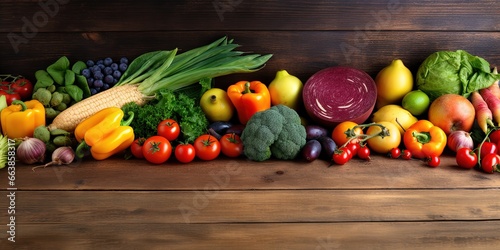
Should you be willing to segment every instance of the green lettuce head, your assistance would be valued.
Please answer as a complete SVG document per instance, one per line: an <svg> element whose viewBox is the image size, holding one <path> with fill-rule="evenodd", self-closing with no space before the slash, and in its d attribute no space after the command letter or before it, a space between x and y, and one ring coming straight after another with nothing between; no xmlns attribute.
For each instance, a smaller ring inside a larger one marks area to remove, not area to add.
<svg viewBox="0 0 500 250"><path fill-rule="evenodd" d="M421 64L417 72L416 79L417 88L421 90L427 94L432 101L442 95L451 93L461 95L467 98L471 93L480 89L487 88L497 80L500 79L500 75L491 73L490 64L484 59L480 57L472 55L462 49L455 51L439 51L432 54Z"/></svg>

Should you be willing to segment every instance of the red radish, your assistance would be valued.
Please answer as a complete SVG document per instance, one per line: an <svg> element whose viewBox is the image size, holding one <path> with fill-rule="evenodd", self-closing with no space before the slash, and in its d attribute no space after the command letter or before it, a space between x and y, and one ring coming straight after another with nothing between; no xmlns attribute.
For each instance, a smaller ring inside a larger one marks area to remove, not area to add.
<svg viewBox="0 0 500 250"><path fill-rule="evenodd" d="M499 80L496 80L490 87L486 88L491 91L496 98L500 99L500 88L499 84L500 84ZM495 67L492 72L494 74L498 74L497 68ZM480 94L482 94L481 91Z"/></svg>
<svg viewBox="0 0 500 250"><path fill-rule="evenodd" d="M479 92L480 94L483 98L486 103L487 103L488 107L492 113L493 121L497 124L495 125L500 125L500 99L495 96L493 92L492 92L487 88L483 89L482 88Z"/></svg>
<svg viewBox="0 0 500 250"><path fill-rule="evenodd" d="M319 71L310 77L305 84L303 88L303 100L305 108L310 117L316 122L327 127L333 127L343 121L351 121L360 124L367 120L374 108L377 97L377 88L375 82L366 72L350 67L334 66Z"/></svg>
<svg viewBox="0 0 500 250"><path fill-rule="evenodd" d="M491 110L489 109L487 104L481 95L476 91L475 91L471 93L471 101L476 111L476 119L479 126L485 134L486 133L488 132L488 125L493 126L494 126L493 121L492 123L493 116Z"/></svg>

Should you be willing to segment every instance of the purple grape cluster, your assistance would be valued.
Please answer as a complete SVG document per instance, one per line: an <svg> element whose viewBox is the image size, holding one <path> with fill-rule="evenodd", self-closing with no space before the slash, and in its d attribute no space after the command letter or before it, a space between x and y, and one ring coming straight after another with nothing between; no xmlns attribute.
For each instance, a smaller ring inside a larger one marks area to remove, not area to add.
<svg viewBox="0 0 500 250"><path fill-rule="evenodd" d="M126 57L122 57L119 61L113 61L113 59L109 57L95 61L91 60L86 61L87 68L82 70L82 75L86 78L92 95L96 94L100 92L108 89L114 86L119 80L122 75L128 67L128 60Z"/></svg>

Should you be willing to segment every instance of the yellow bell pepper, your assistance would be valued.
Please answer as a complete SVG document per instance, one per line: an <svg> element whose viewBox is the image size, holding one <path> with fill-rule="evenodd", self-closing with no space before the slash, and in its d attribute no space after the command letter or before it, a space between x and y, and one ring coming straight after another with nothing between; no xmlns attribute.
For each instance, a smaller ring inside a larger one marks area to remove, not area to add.
<svg viewBox="0 0 500 250"><path fill-rule="evenodd" d="M127 121L122 121L124 114L120 108L113 107L102 110L81 122L76 128L74 133L76 138L80 143L76 150L76 154L79 158L84 156L83 150L90 148L90 152L93 158L97 160L103 160L113 155L126 149L133 143L135 135L132 127L128 126L131 122L134 116L132 112L130 117Z"/></svg>
<svg viewBox="0 0 500 250"><path fill-rule="evenodd" d="M2 110L0 116L2 131L4 135L10 138L15 138L32 137L35 128L41 125L45 125L45 109L42 103L37 100L32 100L24 102L19 100L15 100L17 101L13 101L11 105L3 109Z"/></svg>

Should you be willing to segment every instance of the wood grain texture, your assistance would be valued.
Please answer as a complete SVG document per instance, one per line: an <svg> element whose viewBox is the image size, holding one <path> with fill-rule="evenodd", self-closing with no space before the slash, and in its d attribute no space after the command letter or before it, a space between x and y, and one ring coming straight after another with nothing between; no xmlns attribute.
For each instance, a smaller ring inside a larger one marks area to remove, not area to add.
<svg viewBox="0 0 500 250"><path fill-rule="evenodd" d="M89 222L84 224L51 223L43 224L23 224L18 227L22 234L22 242L16 243L24 249L144 249L146 245L148 249L274 249L369 249L418 249L423 250L434 249L447 250L462 249L473 250L496 249L500 240L498 235L499 221L479 221L471 222L458 221L454 222L419 222L415 223L401 222L343 223L258 223L203 224L137 223L106 224Z"/></svg>
<svg viewBox="0 0 500 250"><path fill-rule="evenodd" d="M40 33L26 44L20 44L17 54L6 39L0 40L0 68L5 71L23 75L34 81L34 71L47 67L63 55L67 56L73 63L78 60L98 59L108 56L118 59L124 55L132 59L143 53L156 50L168 50L179 48L180 52L204 45L226 35L242 46L241 51L273 55L264 69L254 73L233 75L214 79L217 85L226 86L240 79L259 79L268 84L274 77L276 71L285 68L305 82L314 73L324 68L339 65L355 67L365 71L373 77L395 58L400 58L414 74L423 60L435 51L463 49L482 57L496 66L500 60L500 47L495 45L500 39L500 32L420 32L398 31L371 32L345 31L279 31L274 32L260 31L247 32L243 31L217 32L211 31L201 31L197 32L143 32L140 36L132 32L122 32L78 33Z"/></svg>
<svg viewBox="0 0 500 250"><path fill-rule="evenodd" d="M83 191L66 192L54 191L18 191L16 205L20 208L16 214L18 224L53 223L84 224L91 221L103 224L135 223L139 224L170 223L295 223L315 222L320 223L349 222L414 222L437 221L500 221L500 192L496 189L450 190L293 190L227 191L209 188L204 190L186 191ZM1 207L8 207L7 202L2 199ZM1 194L4 198L9 193L2 190ZM2 212L2 221L7 219Z"/></svg>
<svg viewBox="0 0 500 250"><path fill-rule="evenodd" d="M141 160L124 160L119 157L98 162L89 159L66 166L38 169L34 172L28 167L18 166L16 170L16 185L19 190L201 190L215 188L222 190L273 190L288 189L292 190L339 189L371 190L384 189L440 189L455 188L459 189L478 188L493 188L500 187L500 178L495 175L487 175L478 170L469 170L457 169L454 157L444 155L440 167L434 169L427 167L423 161L417 160L408 161L390 160L383 156L373 156L370 162L354 159L344 166L333 166L328 168L329 162L318 160L312 163L284 161L269 161L257 163L246 160L234 160L221 157L216 161L197 161L184 165L171 161L159 166L149 164ZM0 171L0 180L7 179L7 171Z"/></svg>
<svg viewBox="0 0 500 250"><path fill-rule="evenodd" d="M440 1L427 0L423 1L397 0L372 1L368 0L342 1L303 1L297 0L281 1L261 0L255 1L233 0L214 0L206 1L192 0L184 1L180 0L159 2L150 0L140 1L60 1L50 0L41 2L33 1L1 1L0 16L2 20L1 32L22 32L24 27L32 23L38 32L131 31L141 32L146 31L171 30L177 31L230 30L241 30L245 31L264 30L270 31L279 30L408 30L416 31L425 30L443 31L462 30L491 32L500 30L500 7L497 1L491 0L469 1L456 1L452 0Z"/></svg>

